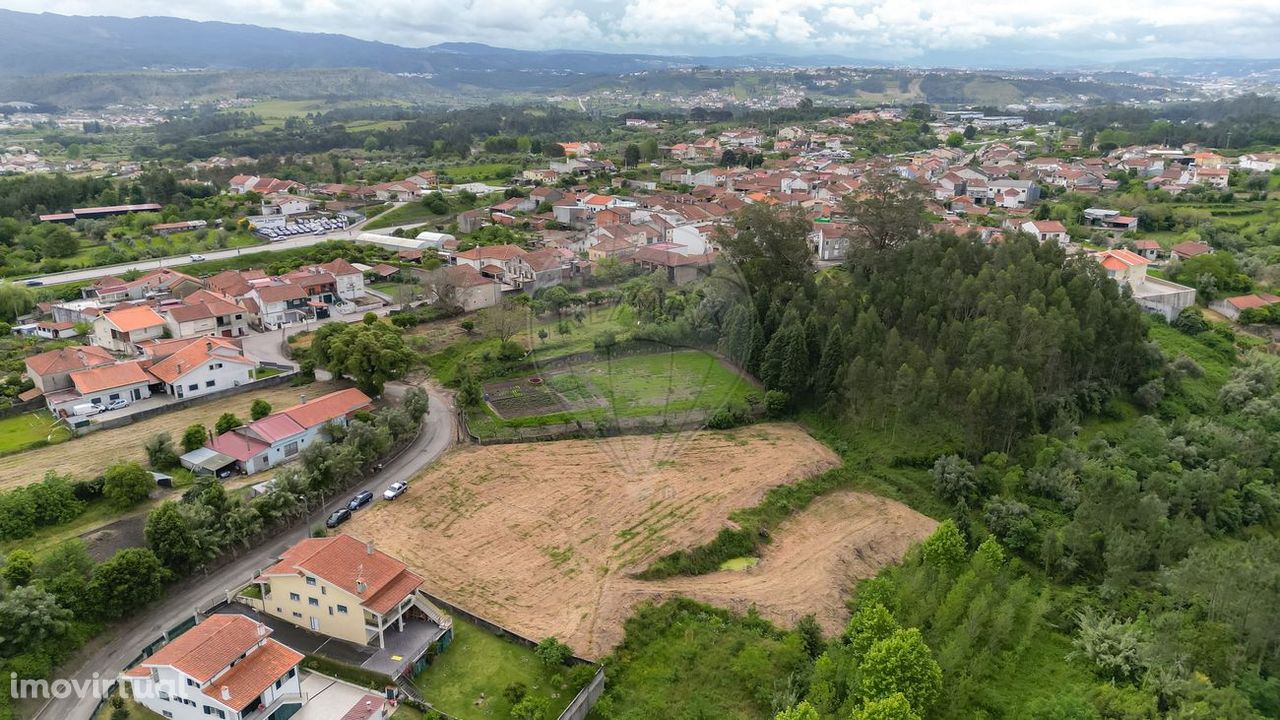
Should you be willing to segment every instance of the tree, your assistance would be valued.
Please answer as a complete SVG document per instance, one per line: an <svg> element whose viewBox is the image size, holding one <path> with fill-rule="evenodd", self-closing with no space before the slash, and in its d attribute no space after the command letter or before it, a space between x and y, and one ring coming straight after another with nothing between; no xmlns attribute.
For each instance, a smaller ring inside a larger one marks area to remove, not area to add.
<svg viewBox="0 0 1280 720"><path fill-rule="evenodd" d="M878 173L865 178L857 194L846 196L843 201L844 209L868 246L875 251L899 248L909 241L920 236L928 227L924 212L926 196L922 186L915 182L891 173Z"/></svg>
<svg viewBox="0 0 1280 720"><path fill-rule="evenodd" d="M858 610L851 618L845 630L844 637L855 661L860 663L874 644L892 636L902 628L882 604L874 603Z"/></svg>
<svg viewBox="0 0 1280 720"><path fill-rule="evenodd" d="M8 281L0 281L0 317L7 321L16 321L16 318L29 312L36 304L35 296L30 288Z"/></svg>
<svg viewBox="0 0 1280 720"><path fill-rule="evenodd" d="M736 153L730 148L726 148L722 153L719 164L723 167L735 167L738 163L738 158Z"/></svg>
<svg viewBox="0 0 1280 720"><path fill-rule="evenodd" d="M977 135L977 131L976 127L971 124L965 126L963 131L962 136L964 140L971 140Z"/></svg>
<svg viewBox="0 0 1280 720"><path fill-rule="evenodd" d="M641 158L645 161L652 161L658 158L659 152L659 146L656 138L652 137L646 137L640 144Z"/></svg>
<svg viewBox="0 0 1280 720"><path fill-rule="evenodd" d="M182 436L181 443L184 453L189 453L203 446L208 437L208 430L201 424L194 424L186 428Z"/></svg>
<svg viewBox="0 0 1280 720"><path fill-rule="evenodd" d="M545 666L554 668L564 665L572 656L572 649L553 636L540 641L535 649L535 653Z"/></svg>
<svg viewBox="0 0 1280 720"><path fill-rule="evenodd" d="M528 308L515 302L509 298L503 298L499 304L482 310L479 314L479 326L484 334L498 339L501 344L510 340L526 326L528 315Z"/></svg>
<svg viewBox="0 0 1280 720"><path fill-rule="evenodd" d="M258 398L253 401L250 408L250 413L252 420L256 421L270 415L272 411L272 406L264 399Z"/></svg>
<svg viewBox="0 0 1280 720"><path fill-rule="evenodd" d="M902 694L917 714L926 714L937 699L941 690L942 676L940 667L934 659L919 630L911 628L897 631L891 636L872 645L859 667L862 694L867 702L886 699L898 693Z"/></svg>
<svg viewBox="0 0 1280 720"><path fill-rule="evenodd" d="M63 258L73 256L79 249L79 242L70 229L63 225L52 225L43 232L43 238L41 242L41 250L45 257L54 258Z"/></svg>
<svg viewBox="0 0 1280 720"><path fill-rule="evenodd" d="M816 709L806 701L801 701L800 703L775 715L774 720L820 720L820 715Z"/></svg>
<svg viewBox="0 0 1280 720"><path fill-rule="evenodd" d="M969 501L977 498L980 494L975 470L972 464L956 455L939 456L931 471L938 495L951 504L955 504L962 500Z"/></svg>
<svg viewBox="0 0 1280 720"><path fill-rule="evenodd" d="M35 557L29 550L19 548L12 551L6 556L2 573L4 579L10 588L16 588L28 584L34 575L35 567Z"/></svg>
<svg viewBox="0 0 1280 720"><path fill-rule="evenodd" d="M635 167L640 162L641 154L640 147L636 144L632 143L625 146L623 157L623 163L624 167Z"/></svg>
<svg viewBox="0 0 1280 720"><path fill-rule="evenodd" d="M922 543L921 547L923 558L928 565L944 572L948 573L960 567L965 561L968 555L964 539L953 520L946 520Z"/></svg>
<svg viewBox="0 0 1280 720"><path fill-rule="evenodd" d="M9 591L0 602L0 655L11 657L19 653L35 651L66 635L74 614L59 604L55 596L36 585L27 585Z"/></svg>
<svg viewBox="0 0 1280 720"><path fill-rule="evenodd" d="M947 137L945 141L946 145L951 148L959 148L963 146L965 141L965 136L961 132L953 131Z"/></svg>
<svg viewBox="0 0 1280 720"><path fill-rule="evenodd" d="M233 413L228 412L222 414L216 421L214 431L216 435L221 435L245 424Z"/></svg>
<svg viewBox="0 0 1280 720"><path fill-rule="evenodd" d="M351 378L361 390L373 396L381 395L385 383L401 376L408 370L414 359L414 353L405 343L402 334L391 324L379 321L372 324L329 323L323 326L316 332L310 351L310 357L320 366L339 376Z"/></svg>
<svg viewBox="0 0 1280 720"><path fill-rule="evenodd" d="M177 574L184 574L202 563L202 554L195 534L187 519L182 513L178 504L172 501L167 501L147 515L144 532L147 545L155 554L162 564Z"/></svg>
<svg viewBox="0 0 1280 720"><path fill-rule="evenodd" d="M168 573L152 550L140 548L128 548L118 551L113 557L95 567L88 589L98 615L107 620L118 619L162 596Z"/></svg>
<svg viewBox="0 0 1280 720"><path fill-rule="evenodd" d="M812 283L811 252L807 238L811 224L801 208L754 203L741 208L735 218L735 233L718 232L716 240L742 275L746 287L767 297L772 295L773 288L780 286L796 288Z"/></svg>
<svg viewBox="0 0 1280 720"><path fill-rule="evenodd" d="M152 475L136 462L117 462L109 467L103 474L103 497L116 508L124 509L133 506L148 496L154 483Z"/></svg>
<svg viewBox="0 0 1280 720"><path fill-rule="evenodd" d="M549 709L549 703L546 698L539 696L527 696L510 709L510 717L514 720L546 720Z"/></svg>
<svg viewBox="0 0 1280 720"><path fill-rule="evenodd" d="M152 435L146 442L144 447L149 466L156 470L162 470L175 467L180 463L169 433L162 432Z"/></svg>
<svg viewBox="0 0 1280 720"><path fill-rule="evenodd" d="M867 701L862 708L855 710L850 720L920 720L921 716L912 710L912 706L903 693L899 692L884 698Z"/></svg>

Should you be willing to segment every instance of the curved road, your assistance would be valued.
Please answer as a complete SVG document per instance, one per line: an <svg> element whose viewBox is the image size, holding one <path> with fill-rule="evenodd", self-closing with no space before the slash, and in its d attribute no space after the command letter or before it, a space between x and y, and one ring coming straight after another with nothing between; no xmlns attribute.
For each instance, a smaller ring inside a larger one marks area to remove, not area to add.
<svg viewBox="0 0 1280 720"><path fill-rule="evenodd" d="M144 646L192 614L197 607L205 608L270 564L289 546L307 536L308 529L361 490L371 490L381 503L381 491L393 482L407 481L451 447L457 438L455 411L451 398L434 387L426 386L430 399L430 409L419 437L403 452L369 480L313 511L302 526L295 525L273 539L269 539L232 562L202 577L190 578L171 588L163 600L123 623L108 629L93 650L80 653L65 667L61 668L58 676L75 680L89 680L95 677L115 678ZM54 699L38 710L33 717L42 720L90 720L99 699L91 697ZM405 384L393 383L387 386L387 395L397 396L408 390Z"/></svg>

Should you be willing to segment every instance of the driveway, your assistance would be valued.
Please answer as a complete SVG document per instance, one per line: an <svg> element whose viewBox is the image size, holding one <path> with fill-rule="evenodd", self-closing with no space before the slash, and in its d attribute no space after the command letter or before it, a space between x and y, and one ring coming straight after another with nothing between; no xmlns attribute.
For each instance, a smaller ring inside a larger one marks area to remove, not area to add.
<svg viewBox="0 0 1280 720"><path fill-rule="evenodd" d="M350 498L344 494L315 509L304 524L294 525L274 538L266 540L234 561L204 576L191 578L171 588L163 600L103 633L91 643L92 649L80 653L61 668L58 677L88 681L95 677L115 678L144 646L193 614L197 607L206 607L242 585L258 571L270 564L287 548L308 535L308 529ZM391 482L407 482L451 447L457 439L458 431L452 399L437 388L426 386L430 399L430 410L419 438L380 472L350 492L369 490L377 497ZM91 695L83 698L71 697L51 700L31 717L41 720L90 720L98 700ZM388 395L399 396L408 388L402 383L388 383Z"/></svg>
<svg viewBox="0 0 1280 720"><path fill-rule="evenodd" d="M304 671L300 676L301 689L308 702L293 716L292 720L341 720L358 704L364 702L367 696L378 697L366 689L324 676Z"/></svg>

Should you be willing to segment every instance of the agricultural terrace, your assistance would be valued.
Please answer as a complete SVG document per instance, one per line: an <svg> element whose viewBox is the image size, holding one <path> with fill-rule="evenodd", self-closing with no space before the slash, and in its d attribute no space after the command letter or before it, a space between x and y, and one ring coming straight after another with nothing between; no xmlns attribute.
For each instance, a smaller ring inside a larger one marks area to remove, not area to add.
<svg viewBox="0 0 1280 720"><path fill-rule="evenodd" d="M567 366L533 370L484 384L485 406L471 413L468 419L472 431L482 436L500 434L504 428L534 427L570 422L622 423L631 418L653 419L675 423L701 421L715 411L731 404L744 404L749 393L756 388L752 382L711 354L695 350L679 350L591 361Z"/></svg>
<svg viewBox="0 0 1280 720"><path fill-rule="evenodd" d="M423 575L428 591L534 639L554 635L587 657L600 657L622 640L623 622L640 602L677 592L733 607L755 604L766 617L789 624L805 613L816 612L826 627L835 628L848 618L841 597L853 576L866 577L882 564L899 559L910 544L928 533L934 522L895 502L855 493L815 520L801 520L795 544L786 540L791 521L780 526L761 563L747 571L648 583L628 578L663 554L709 542L726 524L732 511L758 504L768 490L835 468L839 457L793 424L763 424L726 432L709 431L509 445L470 446L451 453L411 482L408 492L395 502L377 503L343 527L357 538L373 541ZM774 562L772 553L780 549L791 559Z"/></svg>

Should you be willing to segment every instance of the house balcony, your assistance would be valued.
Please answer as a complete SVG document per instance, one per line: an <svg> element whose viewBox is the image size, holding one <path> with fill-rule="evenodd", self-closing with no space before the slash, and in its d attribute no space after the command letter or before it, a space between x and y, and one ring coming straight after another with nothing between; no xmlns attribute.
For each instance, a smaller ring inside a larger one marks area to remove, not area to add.
<svg viewBox="0 0 1280 720"><path fill-rule="evenodd" d="M281 695L271 702L260 708L256 706L243 710L240 714L240 720L262 720L268 717L283 706L292 704L301 705L305 704L308 698L304 694L291 693Z"/></svg>

